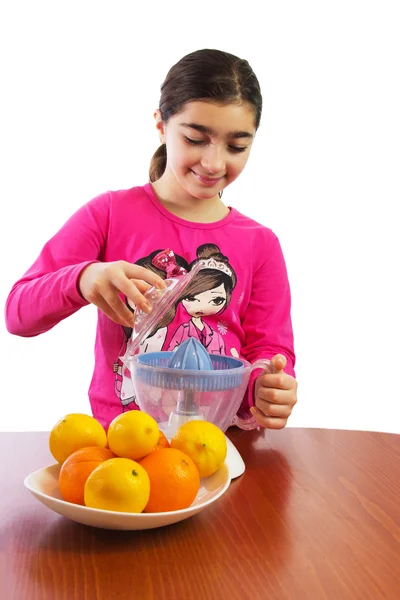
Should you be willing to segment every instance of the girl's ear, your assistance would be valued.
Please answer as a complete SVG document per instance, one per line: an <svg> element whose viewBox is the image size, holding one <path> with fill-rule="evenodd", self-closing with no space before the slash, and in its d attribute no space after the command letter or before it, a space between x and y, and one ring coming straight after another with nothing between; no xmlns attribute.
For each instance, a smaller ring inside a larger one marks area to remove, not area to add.
<svg viewBox="0 0 400 600"><path fill-rule="evenodd" d="M161 144L165 144L165 124L162 119L160 109L157 109L154 114L154 116L156 123L156 127L159 133L159 136Z"/></svg>

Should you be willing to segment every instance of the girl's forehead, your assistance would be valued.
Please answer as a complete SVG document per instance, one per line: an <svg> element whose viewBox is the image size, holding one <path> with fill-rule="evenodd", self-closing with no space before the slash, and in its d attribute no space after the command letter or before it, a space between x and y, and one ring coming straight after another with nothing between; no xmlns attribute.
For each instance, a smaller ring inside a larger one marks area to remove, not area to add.
<svg viewBox="0 0 400 600"><path fill-rule="evenodd" d="M237 137L239 133L241 137L253 137L255 133L255 116L252 107L244 103L218 104L213 102L199 101L193 101L187 103L179 113L170 119L174 121L179 127L190 128L202 128L204 132L213 135L219 135L229 137Z"/></svg>

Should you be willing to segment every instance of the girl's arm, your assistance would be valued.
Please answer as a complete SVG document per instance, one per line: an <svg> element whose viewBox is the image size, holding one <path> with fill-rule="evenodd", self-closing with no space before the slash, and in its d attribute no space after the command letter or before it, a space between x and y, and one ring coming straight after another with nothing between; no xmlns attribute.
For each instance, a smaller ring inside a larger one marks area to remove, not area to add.
<svg viewBox="0 0 400 600"><path fill-rule="evenodd" d="M280 244L275 234L268 248L260 249L264 254L265 258L253 277L251 296L242 324L245 334L245 344L241 352L242 356L252 364L260 359L271 359L277 354L285 355L287 362L284 371L294 377L295 356L291 315L291 298L286 266ZM234 423L240 427L244 426L248 428L256 427L257 423L250 413L250 407L254 405L254 389L255 381L262 371L255 369L250 378L248 389Z"/></svg>
<svg viewBox="0 0 400 600"><path fill-rule="evenodd" d="M79 277L85 267L91 263L101 261L105 246L109 223L110 201L108 194L104 194L86 204L75 213L54 236L46 243L37 259L24 275L13 286L7 300L5 310L6 325L9 332L16 335L27 337L35 336L48 330L89 302L82 297L78 288Z"/></svg>

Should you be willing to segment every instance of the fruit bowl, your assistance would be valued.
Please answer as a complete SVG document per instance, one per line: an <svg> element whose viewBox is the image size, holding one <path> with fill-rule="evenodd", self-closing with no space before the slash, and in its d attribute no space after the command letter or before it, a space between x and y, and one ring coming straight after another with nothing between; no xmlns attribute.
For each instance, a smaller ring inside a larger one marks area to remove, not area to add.
<svg viewBox="0 0 400 600"><path fill-rule="evenodd" d="M79 523L99 528L118 530L142 530L165 526L184 520L198 513L213 503L225 493L229 486L231 479L230 471L226 463L217 472L210 476L201 480L201 484L197 496L191 506L185 509L175 511L158 513L129 513L95 509L67 502L62 500L58 485L58 475L61 468L59 464L54 464L34 472L25 478L24 485L40 502L55 512Z"/></svg>

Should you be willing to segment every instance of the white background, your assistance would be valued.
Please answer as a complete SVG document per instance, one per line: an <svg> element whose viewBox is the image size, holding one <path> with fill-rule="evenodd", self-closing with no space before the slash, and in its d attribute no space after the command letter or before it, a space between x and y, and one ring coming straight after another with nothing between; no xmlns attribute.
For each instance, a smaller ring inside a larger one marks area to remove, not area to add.
<svg viewBox="0 0 400 600"><path fill-rule="evenodd" d="M0 252L1 260L0 301L3 307L12 283L31 265L43 245L78 207L101 192L141 185L148 181L148 165L158 143L152 115L158 104L160 86L170 66L187 53L205 46L226 50L249 60L261 83L264 100L263 118L248 166L239 179L224 194L225 202L273 229L281 240L291 283L300 399L288 425L376 430L400 433L399 350L399 219L394 216L400 197L399 171L400 163L399 15L396 1L264 2L263 16L259 12L260 2L183 2L92 2L20 2L15 0L2 3L0 22L1 85L0 136L1 181ZM11 336L0 322L0 430L47 430L67 412L91 412L86 395L92 371L96 310L88 306L40 337L24 339Z"/></svg>

